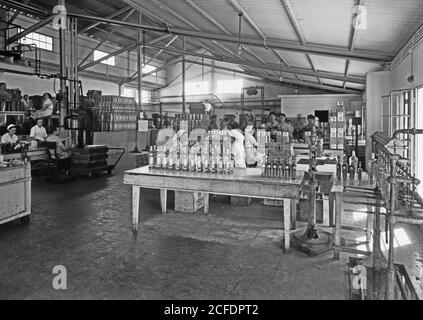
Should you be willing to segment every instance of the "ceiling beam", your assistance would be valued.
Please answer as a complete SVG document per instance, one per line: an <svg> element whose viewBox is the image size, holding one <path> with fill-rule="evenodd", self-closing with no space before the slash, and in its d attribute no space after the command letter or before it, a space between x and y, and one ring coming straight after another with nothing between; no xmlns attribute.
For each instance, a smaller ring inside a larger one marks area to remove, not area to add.
<svg viewBox="0 0 423 320"><path fill-rule="evenodd" d="M295 16L294 11L289 0L280 0L291 22L292 27L293 27L298 38L303 45L307 45L307 43L304 35L297 19ZM311 57L311 55L307 53L306 56L309 62L312 69L316 72L317 72L317 70ZM320 78L318 78L319 81L322 85L322 82Z"/></svg>
<svg viewBox="0 0 423 320"><path fill-rule="evenodd" d="M158 0L149 0L151 1L157 6L161 9L167 12L174 17L181 21L195 30L199 32L203 32L203 30L192 22L192 21L186 18ZM210 47L210 44L205 44L203 40L199 41L198 39L197 41L201 46L206 48L209 51L214 54L216 50L215 49Z"/></svg>
<svg viewBox="0 0 423 320"><path fill-rule="evenodd" d="M117 50L113 52L102 58L98 59L79 67L78 70L81 71L91 67L114 56L116 56L124 52L133 50L137 47L137 43L133 43L133 44L128 45ZM164 38L168 37L168 35L163 35L159 37L151 40L145 44L145 46L149 45L153 45L155 43L160 41ZM140 46L143 47L143 45Z"/></svg>
<svg viewBox="0 0 423 320"><path fill-rule="evenodd" d="M357 35L356 29L354 26L354 16L352 17L351 26L351 30L350 34L349 43L348 49L351 51L355 50L354 49L355 44ZM347 77L349 72L349 68L351 63L350 59L347 59L345 67L344 75ZM357 0L356 3L357 7L359 5L363 5L364 1L362 0ZM344 88L346 86L346 82L344 82L343 84Z"/></svg>
<svg viewBox="0 0 423 320"><path fill-rule="evenodd" d="M275 39L268 38L266 42L267 47L279 50L308 53L318 55L342 58L348 58L352 60L369 61L384 65L393 59L392 55L379 52L358 50L352 51L346 50L345 48L333 46L308 44L306 45ZM139 28L148 31L152 31L164 33L170 33L176 35L203 39L206 40L214 40L238 44L238 37L234 35L225 35L201 31L191 30L176 28L171 29L155 26L121 21L114 19L109 19L88 15L84 15L68 12L68 16L86 20L97 21L113 25L130 27L135 28ZM260 47L264 47L263 39L248 37L240 37L241 44Z"/></svg>
<svg viewBox="0 0 423 320"><path fill-rule="evenodd" d="M244 75L240 74L239 76L245 78L250 79L256 82L260 82L266 84L288 88L295 89L299 89L303 91L303 92L307 92L317 94L326 93L330 92L328 90L313 88L311 88L300 86L293 84L284 83L279 81L272 80L260 78L263 76L252 76ZM249 72L250 69L245 69L246 72Z"/></svg>
<svg viewBox="0 0 423 320"><path fill-rule="evenodd" d="M261 36L263 40L263 44L267 50L267 42L266 44L267 37L264 33L249 15L236 0L228 0L231 4L238 12L242 12L243 16L255 31ZM272 49L273 54L277 56L278 60L284 63L287 67L291 67L291 65L287 60L287 59L274 49Z"/></svg>
<svg viewBox="0 0 423 320"><path fill-rule="evenodd" d="M199 57L204 59L208 59L218 61L245 66L262 69L274 71L275 70L281 70L282 72L305 75L308 76L325 78L333 80L344 81L361 84L365 84L365 78L355 77L346 77L341 74L332 73L328 72L315 72L309 69L299 68L294 67L290 68L267 62L263 64L239 59L226 57L224 58L220 58L195 52L184 52L180 50L170 49L172 48L166 48L154 45L146 45L146 47L151 47L153 48L166 50L170 52L174 52L180 54Z"/></svg>
<svg viewBox="0 0 423 320"><path fill-rule="evenodd" d="M135 49L137 47L137 43L133 43L135 44L128 45L109 54L99 59L93 61L84 65L79 67L78 70L78 71L82 71L87 69L110 58L118 55L127 51L131 51Z"/></svg>
<svg viewBox="0 0 423 320"><path fill-rule="evenodd" d="M106 16L105 18L108 19L115 18L120 15L127 12L132 9L129 7L125 7L121 9ZM78 34L82 34L85 33L91 29L100 25L102 23L100 22L96 22L82 28L78 32ZM124 19L123 21L125 21Z"/></svg>
<svg viewBox="0 0 423 320"><path fill-rule="evenodd" d="M113 30L106 38L98 43L82 60L79 64L78 67L81 67L85 62L94 52L95 51L100 48L100 46L104 44L105 42L110 40L113 36L116 30ZM130 17L135 11L135 9L133 9L129 11L129 12L123 19L123 21L127 21Z"/></svg>
<svg viewBox="0 0 423 320"><path fill-rule="evenodd" d="M296 85L299 87L304 87L315 88L334 92L343 93L362 94L362 92L357 90L345 89L341 87L332 86L328 85L323 85L306 81L290 80L285 79L282 81L275 77L268 75L265 79L277 82L284 83L292 85ZM223 70L235 73L239 73L244 74L256 76L263 78L262 76L251 72L243 71L238 70L225 67L208 64L203 64L200 62L193 61L191 60L187 60L188 63L203 65L211 68Z"/></svg>
<svg viewBox="0 0 423 320"><path fill-rule="evenodd" d="M169 67L181 62L181 60L175 60L173 61L168 63L159 68L157 68L147 73L143 73L142 77L144 78L155 73L157 73L168 68ZM131 82L137 79L138 75L127 78L124 82L121 82L121 84L123 84Z"/></svg>
<svg viewBox="0 0 423 320"><path fill-rule="evenodd" d="M211 15L205 10L203 9L192 0L185 0L190 6L213 24L219 29L223 32L228 35L232 35L232 33L227 29L218 21ZM214 40L213 43L221 48L230 54L230 55L240 57L238 53L234 52L218 42ZM264 62L262 58L252 51L247 47L245 47L246 51L252 56L263 63Z"/></svg>
<svg viewBox="0 0 423 320"><path fill-rule="evenodd" d="M152 18L156 23L159 22L164 25L164 29L168 34L172 35L171 27L173 31L173 25L166 20L140 5L132 0L123 0L126 4ZM190 23L190 22L172 10L160 3L160 7L164 10L168 12L178 19L183 21L186 23ZM204 48L213 54L216 54L216 51L206 44L194 39L195 43L201 47ZM188 40L185 41L188 43Z"/></svg>
<svg viewBox="0 0 423 320"><path fill-rule="evenodd" d="M42 9L33 5L28 5L28 3L23 3L21 0L20 2L11 0L0 0L0 5L6 6L8 8L12 8L14 9L25 13L34 15L40 17L47 17L49 14L49 12Z"/></svg>
<svg viewBox="0 0 423 320"><path fill-rule="evenodd" d="M6 40L6 45L9 45L31 33L45 26L54 20L57 15L58 14L54 14L39 22L26 29L19 33L11 37Z"/></svg>
<svg viewBox="0 0 423 320"><path fill-rule="evenodd" d="M8 24L13 24L13 23L18 16L19 16L20 12L21 11L17 10L16 11L13 15L8 21ZM30 3L30 0L24 0L23 3L25 5Z"/></svg>
<svg viewBox="0 0 423 320"><path fill-rule="evenodd" d="M157 58L160 54L164 52L164 49L160 49L158 52L145 63L147 65L152 61ZM178 37L179 36L175 36L163 47L165 48L169 47Z"/></svg>

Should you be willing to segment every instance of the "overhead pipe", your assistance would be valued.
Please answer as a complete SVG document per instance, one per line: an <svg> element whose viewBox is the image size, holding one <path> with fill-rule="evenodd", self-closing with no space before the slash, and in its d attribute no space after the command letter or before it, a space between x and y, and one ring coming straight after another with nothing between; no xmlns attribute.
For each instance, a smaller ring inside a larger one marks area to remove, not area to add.
<svg viewBox="0 0 423 320"><path fill-rule="evenodd" d="M415 128L411 129L401 129L394 132L393 137L395 139L397 139L399 134L408 134L412 135L423 134L423 129L418 129Z"/></svg>
<svg viewBox="0 0 423 320"><path fill-rule="evenodd" d="M362 92L355 90L338 87L327 85L321 85L317 83L308 82L304 81L292 80L285 79L281 82L278 78L268 75L264 77L275 82L292 84L309 87L332 91L336 92L356 94L361 94ZM204 63L191 60L185 60L189 63L202 65L207 66L211 68L219 69L231 72L249 75L257 77L263 77L262 75L254 74L251 72L246 71L242 71L230 68L219 66Z"/></svg>
<svg viewBox="0 0 423 320"><path fill-rule="evenodd" d="M235 64L257 68L271 70L273 71L276 70L288 73L296 74L300 74L310 76L318 77L335 80L351 82L352 83L365 84L366 82L365 78L353 77L345 77L342 75L332 74L334 73L315 72L307 69L299 68L289 68L274 64L270 63L257 63L250 61L246 61L241 59L237 59L226 57L217 57L194 52L185 52L184 50L180 50L171 48L154 45L145 45L148 47L180 54L184 55L188 55L202 58L212 60Z"/></svg>
<svg viewBox="0 0 423 320"><path fill-rule="evenodd" d="M225 35L207 32L189 30L177 28L173 28L154 26L115 20L95 16L72 13L68 13L68 16L74 17L85 20L93 21L97 21L112 25L139 28L144 30L165 33L175 35L219 41L228 42L238 44L239 42L244 45L248 45L264 47L263 40L249 37L241 37L239 40L237 36L231 35ZM317 45L302 45L297 43L268 38L266 42L268 48L287 51L310 53L318 55L346 58L353 60L370 61L382 64L392 61L393 56L383 53L363 51L357 51L351 52L340 47Z"/></svg>

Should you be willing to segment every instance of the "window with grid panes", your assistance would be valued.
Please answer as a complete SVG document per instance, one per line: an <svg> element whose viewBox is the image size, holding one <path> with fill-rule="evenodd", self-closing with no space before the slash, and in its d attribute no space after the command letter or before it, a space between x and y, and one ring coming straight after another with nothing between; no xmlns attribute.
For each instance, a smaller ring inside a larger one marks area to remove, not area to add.
<svg viewBox="0 0 423 320"><path fill-rule="evenodd" d="M53 38L49 36L40 33L34 32L33 32L18 40L22 44L29 45L33 45L37 46L37 48L43 49L49 51L53 51ZM20 30L23 31L23 29Z"/></svg>

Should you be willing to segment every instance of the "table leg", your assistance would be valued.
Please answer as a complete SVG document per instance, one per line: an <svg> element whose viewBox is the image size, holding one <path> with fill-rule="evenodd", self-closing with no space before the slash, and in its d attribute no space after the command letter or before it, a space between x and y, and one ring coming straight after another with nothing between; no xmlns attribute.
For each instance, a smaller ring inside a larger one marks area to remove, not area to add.
<svg viewBox="0 0 423 320"><path fill-rule="evenodd" d="M343 208L343 195L341 192L337 192L335 196L335 218L334 239L335 248L334 253L334 259L339 261L340 257L340 252L339 248L341 245L341 228Z"/></svg>
<svg viewBox="0 0 423 320"><path fill-rule="evenodd" d="M209 212L209 193L204 193L204 214L208 214Z"/></svg>
<svg viewBox="0 0 423 320"><path fill-rule="evenodd" d="M334 226L334 204L335 196L333 192L330 192L329 195L329 226L332 227Z"/></svg>
<svg viewBox="0 0 423 320"><path fill-rule="evenodd" d="M291 200L289 199L284 199L284 226L284 243L285 253L288 253L290 248L290 240L291 220Z"/></svg>
<svg viewBox="0 0 423 320"><path fill-rule="evenodd" d="M167 208L167 189L160 189L160 196L161 208L162 214L166 214Z"/></svg>
<svg viewBox="0 0 423 320"><path fill-rule="evenodd" d="M372 239L373 220L373 214L369 214L368 212L367 216L366 227L366 236L367 248L370 253L371 250L370 244ZM372 212L376 211L376 207L374 206L369 205L367 208L368 211Z"/></svg>
<svg viewBox="0 0 423 320"><path fill-rule="evenodd" d="M133 232L137 232L138 230L139 217L140 203L140 190L141 188L137 186L132 186L132 226Z"/></svg>
<svg viewBox="0 0 423 320"><path fill-rule="evenodd" d="M291 199L291 230L295 230L296 228L296 224L297 206L297 199Z"/></svg>

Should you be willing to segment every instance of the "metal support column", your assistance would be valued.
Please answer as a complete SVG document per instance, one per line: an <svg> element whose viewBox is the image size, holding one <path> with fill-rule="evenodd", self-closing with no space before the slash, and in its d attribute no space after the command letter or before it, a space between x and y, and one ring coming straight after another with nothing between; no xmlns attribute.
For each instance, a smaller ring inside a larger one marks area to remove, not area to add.
<svg viewBox="0 0 423 320"><path fill-rule="evenodd" d="M59 75L60 81L60 90L62 97L60 103L59 126L62 127L64 126L64 119L67 113L68 95L66 87L67 70L66 65L67 67L66 56L66 29L60 29L59 32L60 57L60 71Z"/></svg>
<svg viewBox="0 0 423 320"><path fill-rule="evenodd" d="M394 257L394 237L395 221L394 217L395 213L397 196L396 187L396 172L397 168L396 164L399 157L391 157L390 162L390 168L391 176L389 181L390 185L390 192L389 215L389 242L388 265L388 275L386 293L386 299L391 300L395 299L395 290Z"/></svg>
<svg viewBox="0 0 423 320"><path fill-rule="evenodd" d="M138 146L138 125L139 115L141 110L142 100L142 61L141 52L143 43L143 34L141 29L137 29L137 38L138 42L137 49L137 72L138 76L137 80L138 98L138 102L136 106L137 115L136 117L137 121L135 133L135 145L134 149L131 153L139 153ZM138 23L141 24L142 22L142 13L138 11Z"/></svg>
<svg viewBox="0 0 423 320"><path fill-rule="evenodd" d="M186 112L186 104L185 87L186 83L185 66L185 53L184 53L182 57L182 113L185 114ZM182 38L183 52L185 52L185 41L185 37Z"/></svg>

